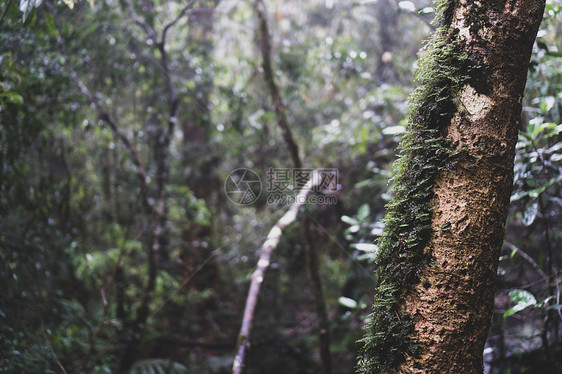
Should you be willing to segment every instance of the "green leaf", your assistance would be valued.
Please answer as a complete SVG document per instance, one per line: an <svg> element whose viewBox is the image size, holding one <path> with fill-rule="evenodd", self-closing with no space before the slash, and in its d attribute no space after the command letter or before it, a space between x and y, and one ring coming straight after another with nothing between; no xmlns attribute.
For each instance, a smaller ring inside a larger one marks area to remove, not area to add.
<svg viewBox="0 0 562 374"><path fill-rule="evenodd" d="M404 133L405 131L406 130L404 126L400 125L395 125L397 126L390 126L383 129L382 132L385 135L396 135Z"/></svg>
<svg viewBox="0 0 562 374"><path fill-rule="evenodd" d="M509 292L509 296L512 301L516 303L516 305L504 312L503 317L506 318L530 306L535 306L537 303L536 299L533 294L525 290L520 289L516 289Z"/></svg>
<svg viewBox="0 0 562 374"><path fill-rule="evenodd" d="M368 204L362 204L358 210L357 215L359 221L365 221L369 218L370 214L370 208Z"/></svg>
<svg viewBox="0 0 562 374"><path fill-rule="evenodd" d="M369 252L375 252L380 248L376 245L371 243L353 243L355 244L351 244L351 247L356 249L360 251Z"/></svg>
<svg viewBox="0 0 562 374"><path fill-rule="evenodd" d="M42 0L20 0L20 4L19 6L20 10L23 14L23 21L24 23L28 16L31 11L32 10L37 7L41 4Z"/></svg>
<svg viewBox="0 0 562 374"><path fill-rule="evenodd" d="M538 211L538 201L536 198L535 200L531 202L531 203L524 212L523 214L522 223L524 226L530 226L534 221L537 215Z"/></svg>
<svg viewBox="0 0 562 374"><path fill-rule="evenodd" d="M355 233L359 231L360 229L360 225L356 224L358 225L353 225L349 227L348 231L352 233Z"/></svg>
<svg viewBox="0 0 562 374"><path fill-rule="evenodd" d="M345 215L341 217L341 220L345 223L351 225L357 225L360 223L357 219L350 217L346 215Z"/></svg>
<svg viewBox="0 0 562 374"><path fill-rule="evenodd" d="M22 96L14 92L3 92L5 93L0 93L0 100L4 99L6 102L14 104L23 105L24 101Z"/></svg>
<svg viewBox="0 0 562 374"><path fill-rule="evenodd" d="M339 296L338 303L341 305L350 309L356 309L358 304L355 300L342 296L340 298Z"/></svg>

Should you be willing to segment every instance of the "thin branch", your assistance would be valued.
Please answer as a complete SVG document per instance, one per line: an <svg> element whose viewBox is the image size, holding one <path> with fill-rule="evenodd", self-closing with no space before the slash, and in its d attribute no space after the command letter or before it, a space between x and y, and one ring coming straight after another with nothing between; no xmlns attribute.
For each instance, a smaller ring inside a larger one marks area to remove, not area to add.
<svg viewBox="0 0 562 374"><path fill-rule="evenodd" d="M158 271L158 257L164 232L165 218L165 192L168 175L168 159L167 155L170 138L169 134L158 138L155 151L157 164L157 174L158 181L157 198L154 205L148 203L146 175L140 155L136 148L118 126L117 122L106 110L80 79L70 62L65 50L63 38L58 34L57 41L62 54L67 57L67 66L71 78L78 87L80 91L97 110L100 117L120 140L128 151L136 168L137 174L141 187L139 196L142 200L147 212L157 220L152 233L153 244L147 248L148 268L148 281L145 287L136 318L132 325L132 337L127 344L120 365L119 372L124 372L129 367L131 358L135 355L138 348L138 342L144 333L146 323L150 310L150 304L153 299ZM177 108L177 100L171 104L171 112L169 120L171 130L175 121L175 112Z"/></svg>
<svg viewBox="0 0 562 374"><path fill-rule="evenodd" d="M160 40L158 40L156 30L144 19L136 12L131 1L127 0L125 2L132 20L144 30L147 36L153 43L160 53L160 64L158 67L163 73L168 91L169 101L168 126L166 133L162 136L158 137L156 147L163 152L159 161L157 176L159 183L159 190L163 191L164 189L162 184L167 178L168 161L167 150L171 141L177 119L177 115L179 104L179 97L169 67L169 57L166 48L166 37L168 30L176 24L194 4L195 0L190 1L180 12L178 16L164 27L161 36Z"/></svg>
<svg viewBox="0 0 562 374"><path fill-rule="evenodd" d="M540 212L544 222L545 238L547 250L546 267L546 272L550 278L553 272L552 259L552 248L550 244L549 223L548 217L541 194L538 198ZM553 317L553 311L547 308L547 309L543 324L541 337L546 357L550 362L550 352L548 340L548 329ZM547 284L547 288L549 295L553 295L554 293L553 285L550 279ZM558 324L554 324L554 331L556 339L558 338ZM548 302L546 304L548 305L552 302ZM544 167L544 161L542 163Z"/></svg>
<svg viewBox="0 0 562 374"><path fill-rule="evenodd" d="M179 104L179 98L169 67L169 58L164 43L157 45L161 55L161 67L167 87L169 99L168 128L163 139L158 139L160 145L167 149L171 141L177 119L177 115Z"/></svg>
<svg viewBox="0 0 562 374"><path fill-rule="evenodd" d="M84 372L83 371L89 358L94 351L97 338L102 329L107 311L109 305L105 293L104 288L101 288L100 291L103 304L102 312L94 333L91 338L89 347L88 351L81 361L80 366L78 373Z"/></svg>
<svg viewBox="0 0 562 374"><path fill-rule="evenodd" d="M0 20L0 24L1 26L3 22L9 8L12 2L12 0L8 0L8 2L5 7L1 17Z"/></svg>
<svg viewBox="0 0 562 374"><path fill-rule="evenodd" d="M155 30L144 20L138 14L135 10L133 4L129 0L125 0L130 16L135 23L141 27L147 36L154 44L158 44L157 36Z"/></svg>
<svg viewBox="0 0 562 374"><path fill-rule="evenodd" d="M121 242L119 255L111 274L109 278L108 284L100 289L101 296L103 305L102 312L95 331L92 336L87 354L82 358L78 372L78 373L82 373L86 367L87 363L94 351L96 341L105 323L105 318L109 305L105 290L104 290L106 286L108 290L107 294L110 295L114 286L117 273L123 266L123 257L127 257L132 251L132 246L129 250L125 251L126 240L129 236L130 229L133 221L129 221L127 225ZM134 206L137 206L139 196ZM142 232L138 234L137 239L142 233Z"/></svg>
<svg viewBox="0 0 562 374"><path fill-rule="evenodd" d="M264 77L273 102L274 109L276 114L277 123L281 130L290 154L293 163L295 168L302 168L302 163L299 154L299 149L292 132L289 126L285 108L277 86L274 77L271 60L271 38L270 38L265 7L263 0L256 0L255 5L255 9L258 19L258 27L259 45L263 60L262 65L264 72Z"/></svg>
<svg viewBox="0 0 562 374"><path fill-rule="evenodd" d="M71 78L78 88L82 95L86 98L88 102L96 108L99 116L109 127L114 134L123 144L127 150L136 169L136 173L140 183L140 195L144 198L142 198L144 206L151 212L153 212L153 208L148 202L146 194L147 187L146 183L147 177L140 154L134 145L130 141L124 132L119 127L117 122L107 111L102 105L97 97L96 98L82 81L73 67L70 62L70 59L66 52L64 41L59 33L57 36L57 42L62 55L66 57L66 65Z"/></svg>
<svg viewBox="0 0 562 374"><path fill-rule="evenodd" d="M528 262L532 265L532 266L539 274L542 278L549 279L549 277L540 267L533 259L533 258L519 248L514 245L510 242L504 241L504 246L505 246L518 254Z"/></svg>
<svg viewBox="0 0 562 374"><path fill-rule="evenodd" d="M530 288L549 280L550 278L558 276L562 274L562 270L559 270L559 271L549 277L544 278L540 278L532 282L527 283L522 285L518 285L513 287L503 289L504 292L508 292L513 290L522 289L530 289Z"/></svg>
<svg viewBox="0 0 562 374"><path fill-rule="evenodd" d="M271 38L269 32L265 7L263 0L256 0L255 8L258 20L258 32L259 48L261 52L263 61L262 65L264 73L264 78L274 106L278 126L281 130L292 160L294 168L298 169L304 167L299 152L299 148L289 125L286 110L278 87L275 81L273 71L271 59ZM310 277L310 283L313 294L315 308L318 320L318 340L323 374L331 374L330 336L325 303L323 295L321 278L319 272L318 258L313 233L310 229L310 222L304 217L301 224L303 240L307 261L307 267Z"/></svg>
<svg viewBox="0 0 562 374"><path fill-rule="evenodd" d="M167 34L167 33L171 27L172 27L183 18L194 4L196 0L193 0L188 2L184 8L182 8L178 16L173 20L169 23L164 26L161 37L161 43L165 45L165 41Z"/></svg>
<svg viewBox="0 0 562 374"><path fill-rule="evenodd" d="M192 272L176 289L172 291L164 301L156 307L153 310L150 314L151 316L155 314L165 305L170 301L172 297L176 294L190 282L206 265L216 254L216 249Z"/></svg>
<svg viewBox="0 0 562 374"><path fill-rule="evenodd" d="M164 241L167 211L166 202L166 190L169 177L169 149L172 139L176 122L180 99L175 86L169 65L169 57L166 48L166 33L183 15L192 4L188 4L180 13L180 16L165 27L160 41L156 40L156 31L136 13L132 4L127 0L126 2L132 19L143 28L160 53L160 69L163 74L167 89L169 105L168 114L168 126L166 131L159 131L154 147L154 159L156 163L156 179L157 183L156 200L154 206L159 218L153 230L153 242L147 253L148 265L148 281L145 287L136 318L132 325L132 337L127 343L119 367L119 372L126 372L138 351L139 342L146 329L146 321L151 313L151 304L153 300L158 272L158 259L163 246L166 245Z"/></svg>
<svg viewBox="0 0 562 374"><path fill-rule="evenodd" d="M61 370L64 374L68 374L67 373L64 367L58 358L48 338L44 324L43 320L41 319L42 332L47 343L50 352L57 363Z"/></svg>
<svg viewBox="0 0 562 374"><path fill-rule="evenodd" d="M250 344L250 336L253 320L261 285L264 279L265 273L269 266L272 253L279 243L283 230L296 220L299 209L304 205L306 198L313 188L321 183L321 179L318 172L314 170L309 181L306 184L299 192L294 202L287 211L277 222L270 231L265 241L259 250L259 258L256 269L252 275L238 340L237 354L234 360L233 369L233 374L241 374L244 364L246 351Z"/></svg>

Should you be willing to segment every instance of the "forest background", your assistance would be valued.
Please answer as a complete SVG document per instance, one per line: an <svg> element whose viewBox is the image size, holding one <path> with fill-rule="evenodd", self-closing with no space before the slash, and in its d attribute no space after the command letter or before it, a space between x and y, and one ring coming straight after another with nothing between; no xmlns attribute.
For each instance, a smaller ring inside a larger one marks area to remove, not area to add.
<svg viewBox="0 0 562 374"><path fill-rule="evenodd" d="M231 371L250 280L258 261L258 250L300 186L295 171L325 170L328 183L315 187L300 212L298 222L286 228L273 254L261 287L246 362L246 373L317 373L326 359L321 310L325 310L330 364L332 373L353 373L359 340L372 300L376 238L382 233L384 208L392 195L390 168L404 127L417 59L431 30L434 10L430 1L269 1L265 4L273 79L285 108L287 129L279 125L278 103L272 96L254 3L237 1L75 1L0 0L0 285L0 371L11 373L70 372L103 373L162 369L177 373L225 373ZM538 372L547 365L560 368L560 248L562 232L562 1L548 0L529 71L516 158L514 188L500 265L494 319L485 352L485 368L488 373ZM257 178L244 179L239 169L252 171ZM245 200L237 189L256 193ZM251 186L258 177L261 189Z"/></svg>

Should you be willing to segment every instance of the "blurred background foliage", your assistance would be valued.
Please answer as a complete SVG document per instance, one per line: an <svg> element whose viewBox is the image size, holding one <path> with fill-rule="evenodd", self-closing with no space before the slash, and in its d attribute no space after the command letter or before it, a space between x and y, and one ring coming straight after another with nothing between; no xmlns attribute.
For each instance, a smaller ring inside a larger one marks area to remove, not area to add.
<svg viewBox="0 0 562 374"><path fill-rule="evenodd" d="M222 185L232 169L251 168L265 181L267 169L291 167L263 78L256 34L256 19L252 3L230 0L164 1L96 0L92 1L0 0L0 271L0 371L10 373L68 372L103 373L118 372L129 359L128 372L229 373L247 290L262 241L286 207L268 204L263 196L250 206L238 206L228 200ZM362 0L358 1L312 0L307 2L272 0L267 2L275 74L295 136L307 167L338 168L340 183L336 204L310 207L330 325L333 373L352 373L357 345L372 297L372 262L378 248L372 242L381 232L384 207L390 196L389 171L403 127L417 56L432 29L433 7L429 1ZM544 20L535 45L529 73L516 158L514 189L499 272L494 322L485 351L486 373L553 372L560 369L560 259L562 203L562 2L548 0ZM289 227L274 255L260 295L247 366L247 373L315 373L320 369L315 316L300 227ZM142 330L135 352L127 351L137 327ZM89 99L77 84L77 77L93 95ZM157 260L150 256L153 243L158 243ZM137 158L146 172L140 183ZM115 120L119 133L108 125L108 116ZM129 140L133 153L119 134Z"/></svg>

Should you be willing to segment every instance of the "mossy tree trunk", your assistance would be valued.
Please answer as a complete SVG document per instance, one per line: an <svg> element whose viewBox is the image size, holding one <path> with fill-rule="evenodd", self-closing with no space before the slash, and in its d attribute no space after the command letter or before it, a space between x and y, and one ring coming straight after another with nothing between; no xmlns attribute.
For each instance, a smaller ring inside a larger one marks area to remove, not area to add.
<svg viewBox="0 0 562 374"><path fill-rule="evenodd" d="M420 61L417 75L419 86L411 99L409 125L401 144L401 156L394 168L395 197L387 208L385 232L379 242L378 275L372 318L368 324L358 365L359 371L367 373L483 373L483 351L493 311L496 273L512 185L514 150L520 124L521 104L532 47L543 14L544 0L462 1L441 1L437 5L439 26Z"/></svg>

